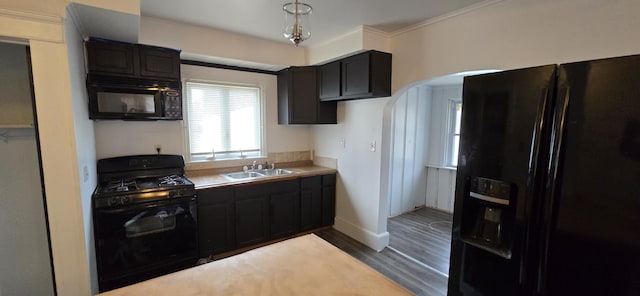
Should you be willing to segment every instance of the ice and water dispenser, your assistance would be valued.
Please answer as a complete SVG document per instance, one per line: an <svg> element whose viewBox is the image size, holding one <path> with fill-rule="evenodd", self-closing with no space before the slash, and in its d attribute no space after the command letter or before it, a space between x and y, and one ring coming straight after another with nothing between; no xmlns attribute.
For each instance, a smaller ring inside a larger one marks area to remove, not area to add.
<svg viewBox="0 0 640 296"><path fill-rule="evenodd" d="M512 203L515 199L516 185L502 181L479 177L474 177L470 179L470 189L464 201L463 208L463 216L461 228L461 237L462 241L500 256L507 259L511 258L512 242L512 237L515 215L515 208Z"/></svg>

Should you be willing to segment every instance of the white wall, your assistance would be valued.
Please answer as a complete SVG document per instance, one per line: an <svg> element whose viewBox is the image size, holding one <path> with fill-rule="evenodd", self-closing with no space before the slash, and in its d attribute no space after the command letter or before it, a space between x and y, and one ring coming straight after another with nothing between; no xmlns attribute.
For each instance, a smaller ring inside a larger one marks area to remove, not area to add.
<svg viewBox="0 0 640 296"><path fill-rule="evenodd" d="M96 159L96 147L94 131L94 122L89 119L88 108L88 98L85 83L85 60L83 39L74 22L71 18L66 18L64 22L65 35L69 65L70 82L74 125L78 179L80 188L85 246L92 293L98 293L97 269L96 264L93 228L92 203L92 194L97 184Z"/></svg>
<svg viewBox="0 0 640 296"><path fill-rule="evenodd" d="M430 143L426 165L434 167L441 167L446 165L446 160L445 153L446 145L444 144L448 139L448 125L450 112L449 108L450 100L454 99L461 101L462 97L462 85L452 85L448 86L435 86L431 89L432 107L430 117L429 141Z"/></svg>
<svg viewBox="0 0 640 296"><path fill-rule="evenodd" d="M289 44L240 35L218 30L192 25L159 19L145 17L141 19L139 43L181 49L183 53L214 57L260 64L283 66L281 68L293 65L306 65L306 53L303 47L294 47Z"/></svg>
<svg viewBox="0 0 640 296"><path fill-rule="evenodd" d="M385 52L390 52L391 50L389 35L385 33L366 26L359 26L350 31L343 34L333 39L314 46L307 49L307 64L311 65L320 64L353 54L353 53L373 49Z"/></svg>
<svg viewBox="0 0 640 296"><path fill-rule="evenodd" d="M449 102L452 99L460 100L462 96L462 85L435 85L430 81L401 92L390 111L392 118L389 132L392 139L390 144L389 197L389 216L394 216L410 211L419 206L425 206L442 210L453 213L456 173L455 168L446 168L445 149L448 138Z"/></svg>
<svg viewBox="0 0 640 296"><path fill-rule="evenodd" d="M640 22L636 12L640 10L640 1L630 0L620 0L613 2L570 0L542 0L538 1L506 0L483 8L393 35L391 39L391 51L393 55L392 84L394 98L389 100L390 106L376 110L385 114L373 114L355 119L345 117L345 121L360 120L361 131L356 126L348 132L355 134L367 132L364 126L380 124L379 120L385 119L384 129L385 133L374 136L385 139L390 133L390 111L396 98L412 85L439 76L477 69L510 69L552 63L556 63L640 53L640 38L637 32ZM362 189L345 193L338 191L338 199L348 199L351 205L378 203L378 207L352 207L341 211L339 202L338 217L354 222L352 229L363 229L361 233L374 233L369 237L382 236L386 233L386 218L389 198L386 194L374 196ZM336 135L314 127L316 149L330 156L337 155L339 159L351 159L361 157L360 151L324 150L334 145ZM390 140L385 140L381 148L384 152L381 168L363 164L361 170L382 172L380 180L369 180L366 186L382 188L381 193L388 187ZM359 174L358 169L341 171L339 166L340 177L347 181L359 177L346 174ZM364 216L377 216L378 222L366 224L357 219ZM367 108L367 100L363 100L363 106L353 105L357 108ZM372 176L379 173L370 171L366 176ZM375 249L380 247L376 244L367 244ZM351 235L358 239L364 235Z"/></svg>
<svg viewBox="0 0 640 296"><path fill-rule="evenodd" d="M381 154L379 147L382 134L382 111L387 103L389 98L372 99L338 102L338 125L317 125L312 127L316 155L337 159L337 165L338 175L335 228L361 241L376 250L380 250L388 244L388 235L385 222L383 230L378 223L378 218L380 189L379 184L380 176ZM374 140L376 144L376 151L370 151L370 145ZM387 212L385 205L385 218Z"/></svg>
<svg viewBox="0 0 640 296"><path fill-rule="evenodd" d="M432 107L430 119L429 142L428 157L425 163L427 168L425 206L435 208L449 212L453 212L453 206L455 194L456 169L446 168L446 144L448 140L448 124L450 121L450 100L462 100L462 85L450 85L448 86L435 86L431 89Z"/></svg>
<svg viewBox="0 0 640 296"><path fill-rule="evenodd" d="M86 295L90 293L90 281L88 268L82 199L80 190L77 154L75 138L73 106L69 75L67 48L65 44L34 40L30 40L33 66L37 115L38 119L45 187L50 226L52 248L57 289L59 295Z"/></svg>
<svg viewBox="0 0 640 296"><path fill-rule="evenodd" d="M393 70L393 88L397 90L409 84L431 78L465 71L483 69L511 69L548 64L552 64L640 53L640 38L638 34L640 1L632 0L598 1L570 0L505 0L488 6L392 36Z"/></svg>
<svg viewBox="0 0 640 296"><path fill-rule="evenodd" d="M451 168L435 167L427 167L426 187L425 204L428 207L437 209L452 213L453 213L455 197L456 170Z"/></svg>
<svg viewBox="0 0 640 296"><path fill-rule="evenodd" d="M432 113L431 86L417 86L405 91L393 105L391 135L393 139L391 143L391 157L389 204L389 216L394 216L413 210L417 207L425 205L427 170L425 166L427 155L433 145L428 138L433 116Z"/></svg>
<svg viewBox="0 0 640 296"><path fill-rule="evenodd" d="M109 157L138 154L151 154L155 153L154 145L158 144L162 146L162 153L186 155L187 151L185 146L186 132L184 125L186 121L152 121L138 122L114 120L95 121L96 152L98 159ZM183 80L189 80L243 84L248 84L260 87L265 103L265 124L266 148L267 152L277 152L306 151L311 150L311 139L309 125L277 125L277 79L275 75L263 74L204 67L199 66L181 65L181 72Z"/></svg>

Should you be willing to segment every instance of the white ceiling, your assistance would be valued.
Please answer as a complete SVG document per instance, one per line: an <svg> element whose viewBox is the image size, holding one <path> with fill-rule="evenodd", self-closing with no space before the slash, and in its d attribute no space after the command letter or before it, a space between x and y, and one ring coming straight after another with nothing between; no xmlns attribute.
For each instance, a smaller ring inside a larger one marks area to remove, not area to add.
<svg viewBox="0 0 640 296"><path fill-rule="evenodd" d="M450 13L486 0L299 0L313 6L313 11L310 19L311 37L300 46L309 46L327 41L353 30L363 24L385 32L391 33L406 27ZM282 36L282 29L284 25L284 13L281 6L290 0L196 0L141 0L141 12L142 16L161 18L253 36L285 43L291 43Z"/></svg>

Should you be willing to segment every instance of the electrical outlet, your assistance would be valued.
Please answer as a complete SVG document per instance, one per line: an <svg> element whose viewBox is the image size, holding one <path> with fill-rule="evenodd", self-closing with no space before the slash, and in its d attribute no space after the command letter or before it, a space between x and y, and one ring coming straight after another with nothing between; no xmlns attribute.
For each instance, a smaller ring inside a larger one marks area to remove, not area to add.
<svg viewBox="0 0 640 296"><path fill-rule="evenodd" d="M376 141L374 140L375 141L371 141L369 148L369 149L371 152L375 152L376 150Z"/></svg>
<svg viewBox="0 0 640 296"><path fill-rule="evenodd" d="M345 146L345 138L343 137L339 137L338 139L338 143L341 148L345 148L346 144Z"/></svg>
<svg viewBox="0 0 640 296"><path fill-rule="evenodd" d="M155 152L158 154L160 154L162 150L162 146L159 144L155 144L154 147Z"/></svg>

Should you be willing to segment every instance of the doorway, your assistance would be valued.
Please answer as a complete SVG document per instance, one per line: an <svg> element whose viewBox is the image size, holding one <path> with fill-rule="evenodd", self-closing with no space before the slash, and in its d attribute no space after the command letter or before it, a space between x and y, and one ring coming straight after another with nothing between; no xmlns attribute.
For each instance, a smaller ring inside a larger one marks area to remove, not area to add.
<svg viewBox="0 0 640 296"><path fill-rule="evenodd" d="M447 287L451 237L451 232L455 179L455 168L447 164L449 146L448 135L450 122L448 113L450 104L461 101L462 89L461 84L432 85L428 82L411 88L397 98L392 109L389 190L389 209L387 227L390 237L388 249L414 261L429 271L426 275L434 285L434 291L446 296Z"/></svg>
<svg viewBox="0 0 640 296"><path fill-rule="evenodd" d="M32 85L29 48L26 44L0 42L0 87L4 90L0 97L0 251L0 263L0 295L55 295L55 288L50 248L50 244L40 160Z"/></svg>
<svg viewBox="0 0 640 296"><path fill-rule="evenodd" d="M388 118L383 136L388 142L389 152L387 165L389 178L383 184L382 190L387 192L388 212L387 224L390 240L388 248L428 268L441 281L441 290L445 295L450 253L451 225L455 193L457 154L457 136L459 139L459 123L456 119L461 115L462 87L464 76L496 72L500 70L478 70L458 73L428 80L409 87L392 100L385 111L385 118Z"/></svg>

